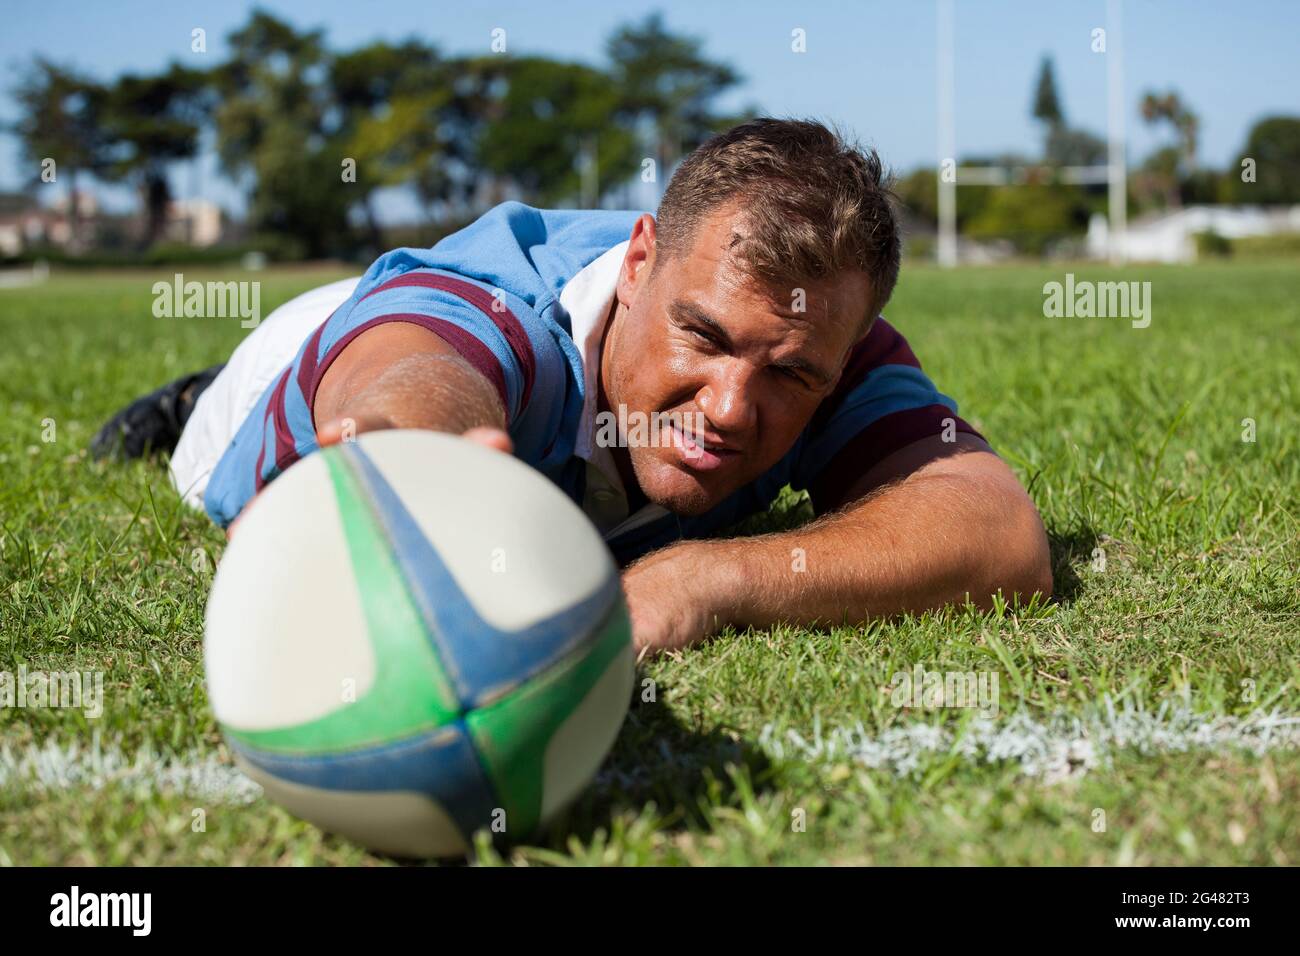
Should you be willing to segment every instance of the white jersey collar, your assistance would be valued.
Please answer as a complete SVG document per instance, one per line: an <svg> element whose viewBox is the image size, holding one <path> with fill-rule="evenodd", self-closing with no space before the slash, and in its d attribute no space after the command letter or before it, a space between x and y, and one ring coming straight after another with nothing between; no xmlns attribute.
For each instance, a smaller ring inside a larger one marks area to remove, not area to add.
<svg viewBox="0 0 1300 956"><path fill-rule="evenodd" d="M583 509L607 538L668 514L661 506L647 504L634 515L628 515L627 496L610 450L595 444L597 400L603 335L614 300L619 273L631 240L626 240L608 250L581 270L566 283L559 296L559 302L568 315L573 340L582 358L584 381L584 401L575 441L574 454L588 463Z"/></svg>

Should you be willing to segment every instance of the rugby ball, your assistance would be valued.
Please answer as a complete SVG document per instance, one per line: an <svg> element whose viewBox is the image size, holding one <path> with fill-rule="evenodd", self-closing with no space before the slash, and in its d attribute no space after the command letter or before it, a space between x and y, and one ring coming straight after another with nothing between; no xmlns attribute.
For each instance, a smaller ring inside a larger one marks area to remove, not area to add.
<svg viewBox="0 0 1300 956"><path fill-rule="evenodd" d="M297 816L384 854L420 857L463 856L479 829L511 841L535 833L589 783L616 737L629 704L634 676L630 626L617 571L599 535L577 507L544 476L514 458L457 437L423 430L373 432L306 456L267 486L248 506L217 568L206 611L204 653L210 705L237 763L268 795Z"/></svg>

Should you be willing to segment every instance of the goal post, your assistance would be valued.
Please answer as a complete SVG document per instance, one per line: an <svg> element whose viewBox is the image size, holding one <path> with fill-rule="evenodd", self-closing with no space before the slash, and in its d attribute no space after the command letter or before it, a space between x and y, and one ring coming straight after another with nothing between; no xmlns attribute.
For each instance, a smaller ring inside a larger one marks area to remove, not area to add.
<svg viewBox="0 0 1300 956"><path fill-rule="evenodd" d="M938 229L937 258L940 266L947 268L957 265L959 259L956 214L956 190L958 186L997 186L1016 185L1028 179L1029 167L960 167L956 166L955 101L955 43L953 19L954 0L937 0L937 32L936 37L938 112ZM1106 165L1054 167L1053 174L1057 182L1082 185L1107 183L1108 187L1108 253L1112 265L1125 262L1127 219L1127 175L1125 142L1122 32L1122 0L1106 0L1106 37L1108 112L1108 149Z"/></svg>

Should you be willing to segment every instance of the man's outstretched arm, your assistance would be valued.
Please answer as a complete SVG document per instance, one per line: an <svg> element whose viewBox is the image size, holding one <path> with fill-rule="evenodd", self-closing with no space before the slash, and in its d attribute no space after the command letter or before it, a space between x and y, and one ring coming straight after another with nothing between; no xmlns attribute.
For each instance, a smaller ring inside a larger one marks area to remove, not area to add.
<svg viewBox="0 0 1300 956"><path fill-rule="evenodd" d="M623 577L638 646L655 650L684 647L729 625L763 627L779 622L804 625L851 623L970 601L987 608L996 592L1026 600L1035 593L1050 595L1052 583L1048 542L1036 508L1012 471L978 437L962 434L954 444L928 438L894 453L862 477L849 496L853 503L793 531L746 538L682 542L651 554L628 568Z"/></svg>
<svg viewBox="0 0 1300 956"><path fill-rule="evenodd" d="M337 444L346 435L393 428L420 428L459 434L507 452L511 451L503 405L493 386L450 345L433 332L412 323L392 322L367 330L346 346L322 378L312 407L319 445Z"/></svg>
<svg viewBox="0 0 1300 956"><path fill-rule="evenodd" d="M489 380L461 356L458 351L433 332L411 323L391 322L363 332L340 352L321 380L312 409L318 444L323 447L369 432L395 428L419 428L456 434L509 454L512 450L503 403ZM236 534L239 517L227 529L228 538Z"/></svg>

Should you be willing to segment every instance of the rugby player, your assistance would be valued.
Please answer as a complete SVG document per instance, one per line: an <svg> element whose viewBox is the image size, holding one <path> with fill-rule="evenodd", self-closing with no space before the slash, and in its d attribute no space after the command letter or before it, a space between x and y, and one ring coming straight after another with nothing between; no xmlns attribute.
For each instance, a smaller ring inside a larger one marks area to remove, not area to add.
<svg viewBox="0 0 1300 956"><path fill-rule="evenodd" d="M653 650L687 647L729 625L763 627L779 622L827 626L962 603L1051 593L1049 546L1036 508L1012 471L928 378L901 333L881 316L901 268L899 228L881 162L817 122L769 119L746 122L705 142L677 168L657 212L551 211L508 201L429 249L399 248L378 258L363 275L309 292L271 313L222 366L173 383L124 409L95 439L96 452L171 450L171 475L180 494L228 528L268 482L320 447L380 428L423 428L453 433L515 455L547 476L581 506L620 562L637 646ZM766 509L786 485L809 493L817 520L791 531L739 538L723 533L742 518ZM645 441L626 423L655 416L669 422L670 441Z"/></svg>

